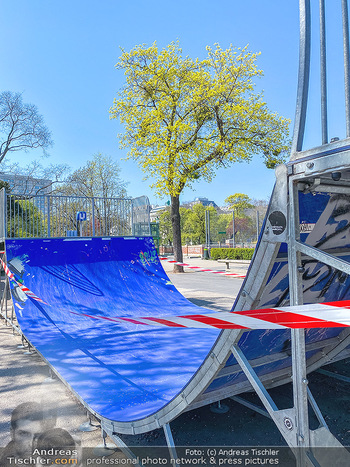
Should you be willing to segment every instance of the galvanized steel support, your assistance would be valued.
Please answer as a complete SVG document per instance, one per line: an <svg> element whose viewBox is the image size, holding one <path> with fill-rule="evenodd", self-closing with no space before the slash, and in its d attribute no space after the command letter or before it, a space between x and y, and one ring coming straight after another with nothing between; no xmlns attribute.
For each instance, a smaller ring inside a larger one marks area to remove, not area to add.
<svg viewBox="0 0 350 467"><path fill-rule="evenodd" d="M301 467L306 465L306 448L310 446L307 386L305 339L305 332L301 329L291 329L291 336L292 358L292 370L293 392L297 431L296 436L296 446L300 449L296 450L297 465ZM301 265L301 255L296 246L296 242L300 239L299 216L299 206L297 185L290 178L289 183L288 241L288 266L290 306L303 305L302 283L298 269Z"/></svg>
<svg viewBox="0 0 350 467"><path fill-rule="evenodd" d="M177 454L174 441L171 430L170 425L170 424L166 423L168 424L163 425L163 428L167 443L167 444L169 451L170 456L174 465L176 465L178 457L177 458Z"/></svg>
<svg viewBox="0 0 350 467"><path fill-rule="evenodd" d="M105 425L102 421L101 426L101 428L110 438L123 453L126 457L133 460L132 465L135 465L141 467L137 457L118 435L118 434L112 431L109 426Z"/></svg>
<svg viewBox="0 0 350 467"><path fill-rule="evenodd" d="M294 158L296 152L301 151L303 142L305 126L309 83L310 61L310 50L311 32L310 27L311 23L310 12L310 0L299 0L300 16L300 31L299 70L298 79L297 98L294 131L292 143L292 153L291 158Z"/></svg>
<svg viewBox="0 0 350 467"><path fill-rule="evenodd" d="M320 262L328 265L338 270L347 273L345 274L350 274L350 263L335 256L322 251L318 249L305 244L301 243L297 241L295 243L295 247L297 251L318 260Z"/></svg>
<svg viewBox="0 0 350 467"><path fill-rule="evenodd" d="M345 93L345 101L346 123L346 133L347 137L350 137L350 75L349 52L349 36L348 13L348 0L342 0L342 15L343 37L344 65L344 71Z"/></svg>
<svg viewBox="0 0 350 467"><path fill-rule="evenodd" d="M308 387L307 372L320 365L320 354L314 362L311 357L309 368L306 364L306 350L304 330L291 330L292 367L292 377L294 403L292 408L285 410L279 410L256 373L252 365L246 358L239 347L237 339L232 347L232 353L268 412L238 398L238 401L264 415L269 415L272 419L297 457L297 463L299 467L310 466L325 466L329 460L323 461L317 448L321 446L329 447L338 446L340 454L348 459L348 455L329 430L320 410ZM303 183L310 182L310 175L320 173L325 180L331 179L330 174L340 165L345 169L349 169L349 162L345 163L345 156L327 154L324 158L320 158L318 153L313 158L309 155L305 162L301 160L288 165L284 170L280 169L277 173L276 192L273 197L287 199L288 210L284 210L278 205L270 207L270 211L278 211L287 217L287 232L274 236L271 231L273 227L268 221L266 225L263 240L268 244L280 241L286 242L288 247L288 259L289 293L290 305L303 305L302 264L302 257L308 256L345 273L350 275L350 263L342 259L300 241L299 192L305 190ZM316 430L311 430L309 425L308 410L309 403L315 413L320 425ZM344 333L338 344L344 348L349 345L349 337ZM335 188L343 187L346 192L350 194L350 186L346 185L346 180L342 180ZM332 349L321 358L332 358ZM341 350L337 347L337 353Z"/></svg>
<svg viewBox="0 0 350 467"><path fill-rule="evenodd" d="M327 104L327 87L326 64L326 36L325 13L325 0L319 0L320 20L320 61L321 93L321 116L322 138L322 144L328 144L328 127Z"/></svg>
<svg viewBox="0 0 350 467"><path fill-rule="evenodd" d="M302 150L307 112L310 68L311 60L310 48L311 50L311 19L310 0L299 0L300 20L300 36L299 67L297 97L294 130L292 143L291 160L295 159L300 156L298 154ZM327 70L326 61L327 57L326 50L326 23L325 0L319 0L319 29L320 51L320 70L321 112L321 123L322 145L328 144L328 123L327 100ZM344 70L345 104L345 113L346 137L350 138L350 58L349 35L348 4L348 0L341 0L342 16L343 48Z"/></svg>

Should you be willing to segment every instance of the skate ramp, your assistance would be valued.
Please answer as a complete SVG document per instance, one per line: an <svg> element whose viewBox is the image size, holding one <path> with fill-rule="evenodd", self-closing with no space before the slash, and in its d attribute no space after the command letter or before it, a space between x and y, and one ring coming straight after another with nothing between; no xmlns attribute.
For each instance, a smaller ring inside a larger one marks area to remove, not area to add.
<svg viewBox="0 0 350 467"><path fill-rule="evenodd" d="M176 290L162 268L151 238L132 237L118 238L75 238L60 239L6 239L7 263L14 276L46 303L40 302L24 294L18 286L11 285L14 305L19 324L25 336L54 370L89 410L119 433L143 433L162 426L183 412L251 389L250 384L231 353L232 344L239 339L239 346L251 363L259 377L268 388L291 381L291 331L266 329L254 331L176 328L153 328L134 323L137 317L157 317L200 314L211 311L193 305ZM264 241L264 235L276 209L286 210L278 180L258 245L246 278L232 310L258 309L289 305L289 281L286 243L282 234ZM301 242L337 256L346 261L350 260L349 198L335 193L299 193ZM304 303L320 303L350 299L350 276L303 254L302 259L302 274ZM306 329L306 355L309 372L333 358L348 354L349 330L340 328ZM130 318L129 323L121 324L109 320L118 316Z"/></svg>
<svg viewBox="0 0 350 467"><path fill-rule="evenodd" d="M108 316L157 316L173 314L195 314L199 309L182 296L171 283L160 263L151 238L101 238L75 239L24 239L8 240L6 244L7 262L11 272L47 304L41 303L24 295L17 286L12 288L15 310L21 328L26 337L92 411L103 417L124 422L140 419L156 412L170 401L189 382L200 366L218 337L220 331L211 329L147 329L131 322L121 326L108 320ZM107 319L95 320L72 313L85 313L91 316L102 315Z"/></svg>

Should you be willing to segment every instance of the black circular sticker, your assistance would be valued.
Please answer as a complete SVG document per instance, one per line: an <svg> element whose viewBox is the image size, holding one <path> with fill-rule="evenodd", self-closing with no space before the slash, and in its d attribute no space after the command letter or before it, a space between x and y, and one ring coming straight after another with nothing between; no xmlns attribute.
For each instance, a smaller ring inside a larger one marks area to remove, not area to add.
<svg viewBox="0 0 350 467"><path fill-rule="evenodd" d="M286 218L284 214L282 212L278 211L273 211L269 216L269 220L271 224L273 233L276 235L280 235L281 234L285 231L286 227Z"/></svg>

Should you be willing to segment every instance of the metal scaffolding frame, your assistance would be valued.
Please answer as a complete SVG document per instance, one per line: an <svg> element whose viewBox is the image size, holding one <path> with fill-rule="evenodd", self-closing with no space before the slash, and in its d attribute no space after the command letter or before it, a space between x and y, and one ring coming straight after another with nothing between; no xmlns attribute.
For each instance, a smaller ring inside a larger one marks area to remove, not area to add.
<svg viewBox="0 0 350 467"><path fill-rule="evenodd" d="M290 305L303 305L303 293L301 275L303 270L302 263L302 258L309 257L350 275L350 263L314 247L300 242L299 197L299 191L306 192L311 191L350 194L350 146L344 145L338 153L328 152L328 148L322 147L322 151L309 151L299 155L298 159L291 163L286 164L285 170L279 169L279 178L275 195L279 200L280 206L285 206L284 214L287 220L288 232L284 240L288 246L288 262ZM265 407L266 412L241 398L233 398L238 402L242 403L264 415L269 415L296 456L298 466L328 466L316 450L320 447L337 447L350 464L350 455L329 430L319 408L308 387L307 373L312 370L312 365L307 368L306 363L305 331L297 329L291 331L292 371L292 379L294 402L293 407L285 410L279 410L251 365L238 346L239 335L232 346L232 353ZM270 233L272 226L267 222L263 236L268 244L275 242L278 247L282 239L278 234L273 238ZM318 418L320 425L316 430L311 430L309 426L308 408L309 404ZM344 336L341 344L344 348L350 344L349 336ZM332 176L335 172L343 175L335 183Z"/></svg>
<svg viewBox="0 0 350 467"><path fill-rule="evenodd" d="M299 0L300 16L300 47L298 88L294 132L292 144L291 162L283 169L279 169L276 187L279 207L286 206L284 213L288 228L286 237L278 240L288 242L288 265L290 305L303 305L303 293L301 275L302 268L301 255L308 256L347 274L350 274L350 263L320 250L300 242L299 211L298 191L311 191L350 194L350 140L350 83L348 9L347 0L341 0L343 31L345 97L345 111L347 138L341 141L328 142L326 58L326 18L324 0L319 0L320 24L320 57L322 146L308 151L302 151L307 111L310 67L311 21L310 0ZM254 370L237 345L238 338L232 347L232 352L240 366L264 405L267 412L273 420L289 446L294 450L298 466L310 466L329 465L314 450L318 447L342 447L338 440L330 432L308 387L306 359L305 334L304 330L291 330L292 361L292 378L294 402L294 407L286 410L279 410L259 379ZM308 408L309 402L320 423L320 428L311 431L309 424ZM263 236L268 243L275 242L270 231L271 227L268 222ZM343 345L349 344L349 338L345 337ZM350 455L346 452L343 456L348 456L350 465Z"/></svg>

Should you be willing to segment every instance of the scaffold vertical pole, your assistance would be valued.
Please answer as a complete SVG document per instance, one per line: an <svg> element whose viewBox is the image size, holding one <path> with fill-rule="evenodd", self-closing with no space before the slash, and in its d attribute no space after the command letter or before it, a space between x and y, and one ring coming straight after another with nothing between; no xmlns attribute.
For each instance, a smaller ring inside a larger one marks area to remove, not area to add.
<svg viewBox="0 0 350 467"><path fill-rule="evenodd" d="M298 467L307 466L307 449L310 445L310 435L308 413L308 395L307 391L305 334L303 329L291 329L292 359L292 376L294 405L296 417L297 431L297 435L296 443L297 449L296 454ZM296 241L298 241L300 236L299 217L299 205L297 185L290 179L289 186L289 210L288 257L290 306L303 305L302 282L299 270L301 267L301 255L296 246Z"/></svg>
<svg viewBox="0 0 350 467"><path fill-rule="evenodd" d="M300 20L300 39L299 64L298 85L296 109L294 128L294 132L292 142L291 155L291 159L295 159L295 154L302 149L305 127L309 85L310 65L310 53L311 33L310 0L299 0Z"/></svg>
<svg viewBox="0 0 350 467"><path fill-rule="evenodd" d="M319 0L320 18L320 64L321 86L321 114L322 136L322 144L328 144L328 123L327 100L327 85L326 62L326 37L325 14L325 0Z"/></svg>
<svg viewBox="0 0 350 467"><path fill-rule="evenodd" d="M347 0L342 0L342 15L343 37L343 42L344 64L344 71L345 93L345 101L346 123L346 136L350 138L350 70L349 47L349 36L348 13L348 4Z"/></svg>

